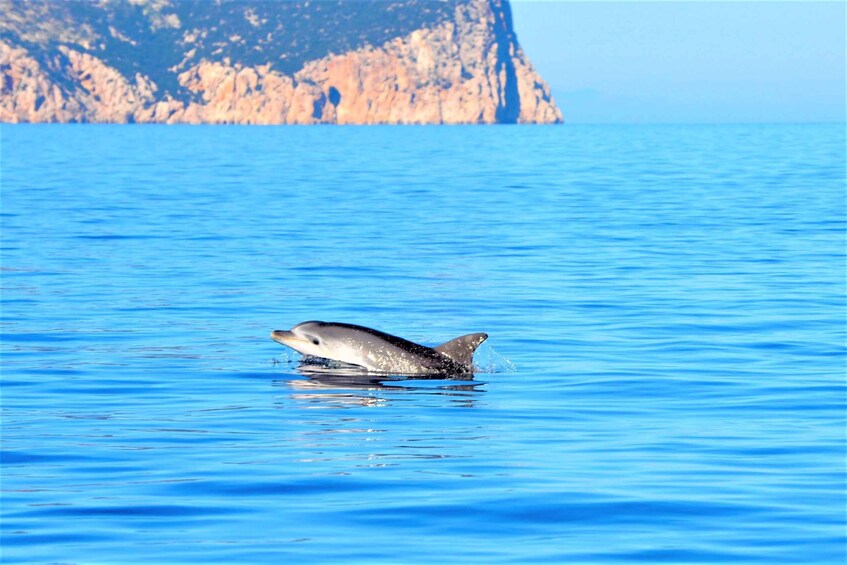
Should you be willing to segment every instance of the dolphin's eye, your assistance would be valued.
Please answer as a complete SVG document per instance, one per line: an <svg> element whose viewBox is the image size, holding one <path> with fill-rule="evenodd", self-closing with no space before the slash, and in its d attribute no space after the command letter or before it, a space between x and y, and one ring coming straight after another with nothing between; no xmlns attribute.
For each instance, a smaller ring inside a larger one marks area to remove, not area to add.
<svg viewBox="0 0 847 565"><path fill-rule="evenodd" d="M311 340L314 345L319 345L320 343L319 339L315 338L311 338L313 339Z"/></svg>

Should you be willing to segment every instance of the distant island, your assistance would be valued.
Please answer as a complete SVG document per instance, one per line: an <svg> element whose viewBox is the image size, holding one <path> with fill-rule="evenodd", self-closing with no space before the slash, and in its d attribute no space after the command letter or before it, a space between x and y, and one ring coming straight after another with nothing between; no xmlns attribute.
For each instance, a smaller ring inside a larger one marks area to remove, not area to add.
<svg viewBox="0 0 847 565"><path fill-rule="evenodd" d="M563 120L546 83L533 68L518 43L512 24L510 4L505 0L347 0L323 1L207 0L0 0L0 122L180 123L243 124L441 124L558 123Z"/></svg>

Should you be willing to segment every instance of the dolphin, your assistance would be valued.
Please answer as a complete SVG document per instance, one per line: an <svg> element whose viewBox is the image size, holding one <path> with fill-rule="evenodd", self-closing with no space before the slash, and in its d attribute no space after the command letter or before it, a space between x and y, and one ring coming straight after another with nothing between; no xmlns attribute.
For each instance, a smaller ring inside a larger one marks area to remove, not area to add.
<svg viewBox="0 0 847 565"><path fill-rule="evenodd" d="M370 371L397 374L444 374L465 375L473 373L473 353L480 344L489 337L484 333L473 333L456 338L434 348L427 347L377 330L352 324L316 321L307 321L296 325L290 330L276 330L271 333L272 339L306 356L318 357L362 367Z"/></svg>

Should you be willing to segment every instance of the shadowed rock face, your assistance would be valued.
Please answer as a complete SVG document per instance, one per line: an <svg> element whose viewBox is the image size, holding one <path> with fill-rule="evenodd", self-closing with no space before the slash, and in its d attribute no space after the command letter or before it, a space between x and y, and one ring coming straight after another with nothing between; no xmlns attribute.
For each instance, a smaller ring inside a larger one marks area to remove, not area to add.
<svg viewBox="0 0 847 565"><path fill-rule="evenodd" d="M519 47L513 30L509 5L503 0L286 1L248 0L94 0L82 1L0 0L0 122L133 122L279 124L349 123L554 123L562 121L548 88Z"/></svg>

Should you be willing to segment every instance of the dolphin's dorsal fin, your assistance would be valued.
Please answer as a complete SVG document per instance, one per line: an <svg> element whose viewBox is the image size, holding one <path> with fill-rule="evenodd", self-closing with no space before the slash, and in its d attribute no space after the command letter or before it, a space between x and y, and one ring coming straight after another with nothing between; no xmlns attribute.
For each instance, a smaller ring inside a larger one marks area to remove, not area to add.
<svg viewBox="0 0 847 565"><path fill-rule="evenodd" d="M467 367L472 367L473 357L475 349L489 337L486 333L474 333L462 336L449 341L434 348L434 350L446 356L452 360Z"/></svg>

